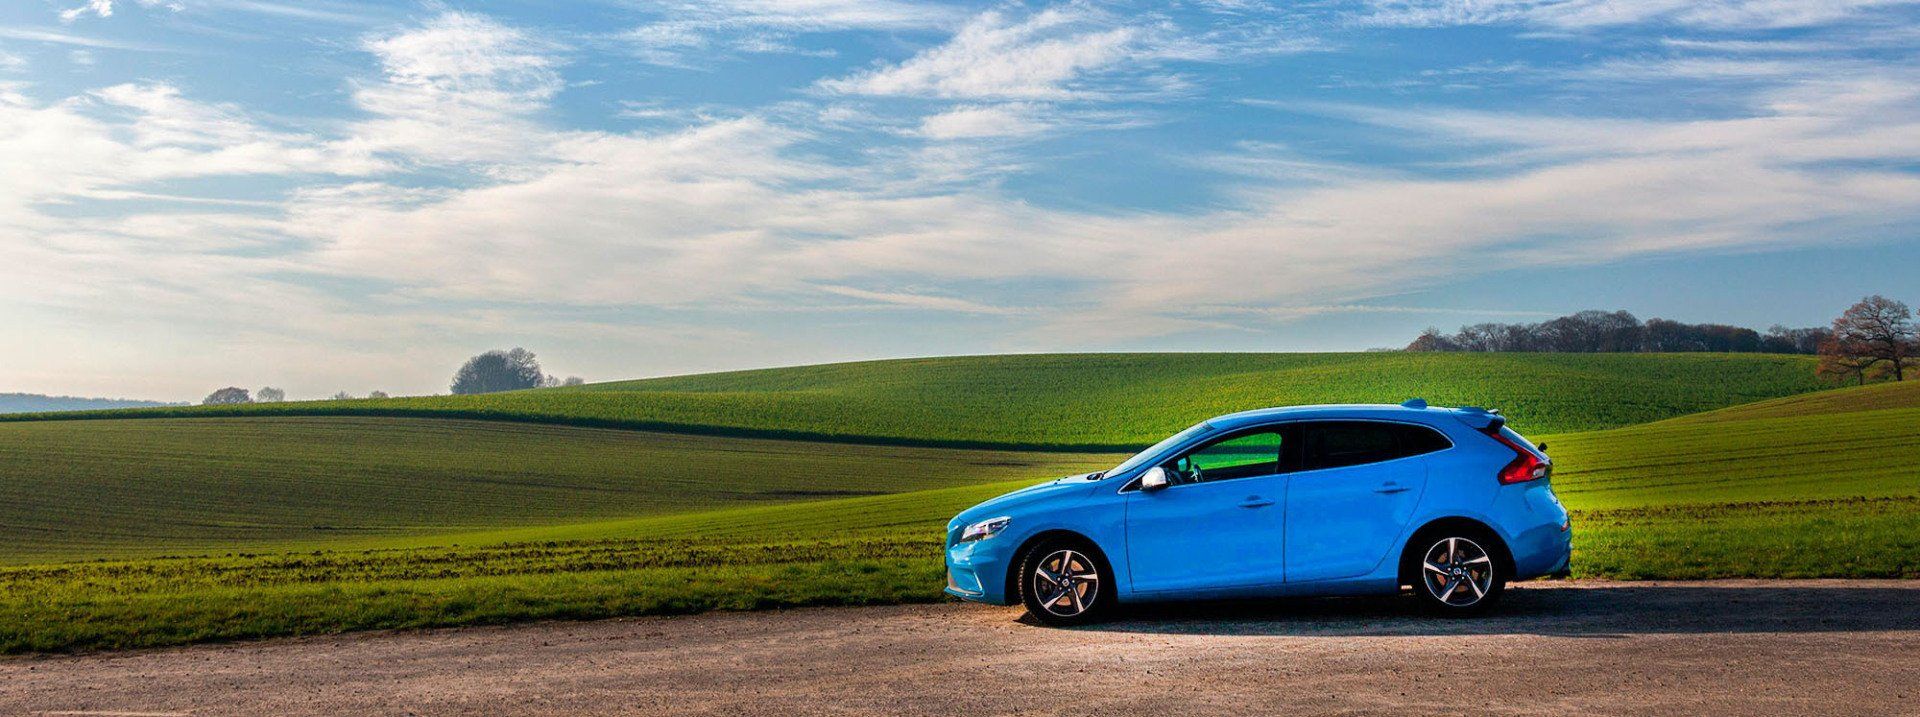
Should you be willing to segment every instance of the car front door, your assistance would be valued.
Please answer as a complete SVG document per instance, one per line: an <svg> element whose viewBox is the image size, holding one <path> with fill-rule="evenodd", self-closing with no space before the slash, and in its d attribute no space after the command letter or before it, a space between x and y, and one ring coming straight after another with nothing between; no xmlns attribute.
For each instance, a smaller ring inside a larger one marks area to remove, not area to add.
<svg viewBox="0 0 1920 717"><path fill-rule="evenodd" d="M1133 490L1126 507L1127 559L1135 592L1197 591L1279 584L1284 581L1284 534L1286 477L1281 464L1282 448L1290 429L1272 427L1239 431L1208 442L1161 465L1170 473L1172 485L1155 491Z"/></svg>
<svg viewBox="0 0 1920 717"><path fill-rule="evenodd" d="M1451 446L1439 432L1414 424L1367 421L1315 421L1301 425L1301 469L1288 475L1286 515L1286 581L1296 583L1355 577L1369 573L1393 552L1425 489L1428 461L1422 455Z"/></svg>

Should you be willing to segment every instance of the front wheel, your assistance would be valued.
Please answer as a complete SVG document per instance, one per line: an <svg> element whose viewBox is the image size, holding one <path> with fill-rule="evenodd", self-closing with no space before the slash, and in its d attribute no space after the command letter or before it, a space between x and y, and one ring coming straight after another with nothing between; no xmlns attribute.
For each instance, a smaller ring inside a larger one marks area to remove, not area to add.
<svg viewBox="0 0 1920 717"><path fill-rule="evenodd" d="M1445 615L1468 615L1481 612L1495 603L1503 592L1507 579L1498 562L1483 544L1484 537L1465 534L1444 534L1430 537L1431 542L1420 556L1419 575L1413 582L1414 592L1426 608L1435 613Z"/></svg>
<svg viewBox="0 0 1920 717"><path fill-rule="evenodd" d="M1020 594L1029 613L1043 623L1055 626L1068 626L1085 624L1105 618L1116 602L1111 576L1104 560L1090 547L1079 541L1067 540L1047 540L1026 553L1020 568Z"/></svg>

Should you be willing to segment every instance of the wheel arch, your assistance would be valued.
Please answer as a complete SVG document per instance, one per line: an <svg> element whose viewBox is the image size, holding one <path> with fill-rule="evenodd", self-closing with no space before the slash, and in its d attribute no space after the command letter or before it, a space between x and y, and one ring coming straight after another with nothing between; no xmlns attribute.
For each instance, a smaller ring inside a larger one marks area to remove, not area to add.
<svg viewBox="0 0 1920 717"><path fill-rule="evenodd" d="M1449 516L1431 520L1412 532L1403 546L1399 562L1398 585L1412 585L1418 573L1418 552L1428 536L1453 530L1479 533L1490 540L1489 549L1502 572L1510 578L1516 574L1516 568L1511 549L1502 535L1485 522L1464 516Z"/></svg>
<svg viewBox="0 0 1920 717"><path fill-rule="evenodd" d="M1096 558L1105 563L1107 575L1113 575L1112 563L1104 548L1095 540L1081 532L1060 528L1039 531L1025 539L1011 554L1011 558L1008 563L1004 590L1008 605L1021 603L1020 586L1020 571L1029 553L1038 545L1048 540L1061 539L1078 541L1090 546Z"/></svg>

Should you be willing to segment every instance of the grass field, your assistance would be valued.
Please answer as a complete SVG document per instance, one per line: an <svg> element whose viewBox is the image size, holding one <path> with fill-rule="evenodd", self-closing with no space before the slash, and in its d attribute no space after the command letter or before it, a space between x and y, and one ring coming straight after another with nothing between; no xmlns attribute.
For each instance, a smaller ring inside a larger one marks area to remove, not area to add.
<svg viewBox="0 0 1920 717"><path fill-rule="evenodd" d="M1790 396L1678 417L1670 420L1677 423L1714 422L1759 418L1821 415L1839 418L1846 413L1898 408L1920 408L1920 379L1834 389Z"/></svg>
<svg viewBox="0 0 1920 717"><path fill-rule="evenodd" d="M1108 456L808 443L495 422L351 417L257 417L0 423L0 539L0 564L70 559L292 549L511 525L546 525L831 497L908 491L1099 469L1118 461Z"/></svg>
<svg viewBox="0 0 1920 717"><path fill-rule="evenodd" d="M867 362L696 375L484 395L145 409L94 413L107 416L312 415L430 416L541 422L696 433L959 447L1122 449L1144 445L1207 416L1248 408L1311 403L1396 403L1417 395L1439 405L1480 405L1504 409L1532 433L1555 433L1613 428L1817 390L1812 357L1756 354L1482 354L1382 352L1323 354L1066 354L957 357Z"/></svg>
<svg viewBox="0 0 1920 717"><path fill-rule="evenodd" d="M0 652L113 648L348 630L812 605L939 600L941 525L960 508L1041 478L1109 465L1117 455L909 448L654 433L504 422L402 418L249 416L236 418L0 423L0 566L0 632ZM1547 435L1520 413L1515 424L1552 447L1556 488L1575 515L1577 576L1622 578L1795 577L1920 577L1920 394L1902 386L1871 386L1772 400L1715 412L1612 429ZM1674 375L1706 375L1690 365Z"/></svg>

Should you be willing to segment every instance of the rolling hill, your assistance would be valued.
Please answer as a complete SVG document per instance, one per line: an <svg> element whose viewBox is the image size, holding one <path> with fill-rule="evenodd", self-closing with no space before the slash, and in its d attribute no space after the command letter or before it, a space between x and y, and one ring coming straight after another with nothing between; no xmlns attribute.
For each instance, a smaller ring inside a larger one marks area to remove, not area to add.
<svg viewBox="0 0 1920 717"><path fill-rule="evenodd" d="M1819 415L1832 416L1845 413L1902 408L1920 408L1920 382L1911 380L1834 389L1739 405L1670 419L1673 423L1699 423L1741 420L1755 418Z"/></svg>
<svg viewBox="0 0 1920 717"><path fill-rule="evenodd" d="M982 499L1047 477L1110 464L1113 454L1019 451L861 445L441 418L282 415L256 410L244 416L0 423L0 591L0 651L119 647L358 629L938 599L940 527L953 513ZM1785 577L1920 577L1920 394L1897 384L1812 393L1621 427L1550 434L1517 409L1515 424L1552 447L1558 491L1576 516L1576 576L1622 578ZM476 397L560 400L599 395L644 403L657 395L759 396L768 406L817 404L821 414L783 418L789 426L855 409L898 412L892 436L925 427L955 435L1019 436L1033 427L968 426L954 415L994 421L1001 405L1134 400L1133 394L1226 398L1184 405L1198 417L1221 412L1254 389L1225 376L1213 383L1182 361L1228 361L1232 356L1155 357L1145 366L1105 366L1106 378L1088 383L1057 363L1086 365L1083 357L1005 357L1045 368L1036 378L980 358L788 369ZM1766 357L1730 357L1737 372L1693 356L1628 360L1532 355L1533 370L1482 376L1494 384L1527 376L1533 391L1505 404L1575 417L1569 396L1585 396L1591 413L1622 406L1663 418L1681 405L1805 389ZM1293 395L1364 401L1373 369L1406 365L1347 356L1331 366L1309 362L1252 372L1263 380L1285 375ZM1046 400L1010 393L939 398L934 391L983 390L987 374ZM1110 411L1079 419L1081 435L1114 437L1145 429L1098 421ZM1474 371L1507 364L1439 361L1462 386ZM1169 363L1193 372L1155 387L1147 376L1169 372ZM929 409L908 417L914 396L958 415Z"/></svg>
<svg viewBox="0 0 1920 717"><path fill-rule="evenodd" d="M1487 354L1386 352L1325 354L1046 354L891 360L696 375L492 394L109 411L86 414L101 417L356 415L468 418L727 435L923 446L1119 450L1144 445L1205 417L1248 408L1307 403L1396 403L1417 395L1439 405L1480 405L1501 408L1528 432L1552 433L1613 428L1817 390L1812 357L1756 354ZM0 421L42 419L50 416L0 417Z"/></svg>
<svg viewBox="0 0 1920 717"><path fill-rule="evenodd" d="M461 420L266 416L260 417L0 423L0 546L0 564L48 560L296 548L378 538L672 513L731 506L908 491L1092 470L1118 462L1108 456L825 444Z"/></svg>

